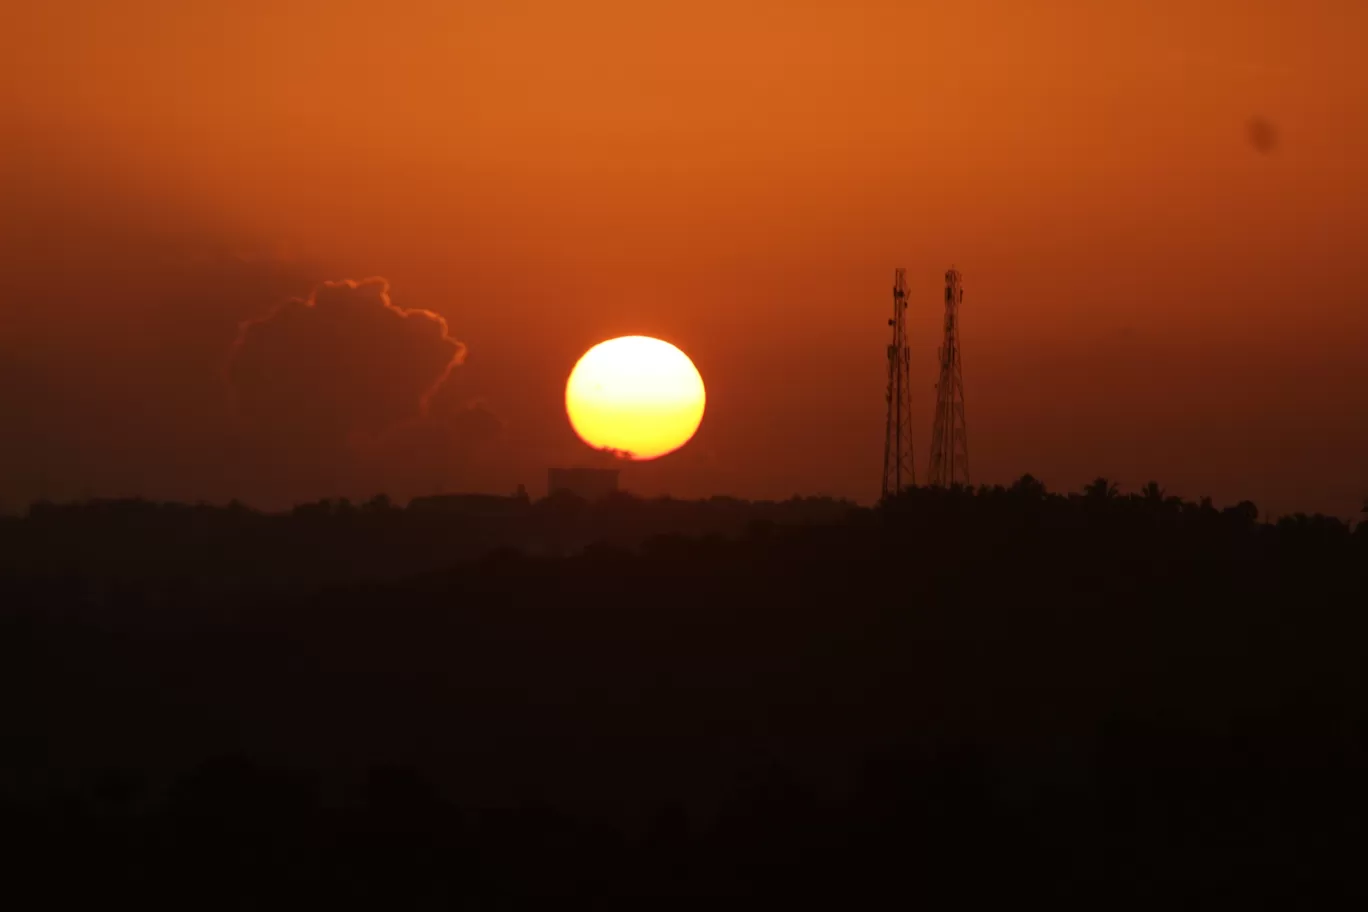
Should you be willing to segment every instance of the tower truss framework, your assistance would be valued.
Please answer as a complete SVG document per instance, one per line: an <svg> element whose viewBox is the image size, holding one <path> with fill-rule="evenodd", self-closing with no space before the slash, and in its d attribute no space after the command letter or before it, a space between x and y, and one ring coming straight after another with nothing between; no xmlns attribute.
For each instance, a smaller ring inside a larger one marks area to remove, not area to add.
<svg viewBox="0 0 1368 912"><path fill-rule="evenodd" d="M940 367L930 455L929 484L936 486L966 485L970 484L959 324L958 314L963 295L960 272L952 268L945 273L944 320L943 339L939 354Z"/></svg>
<svg viewBox="0 0 1368 912"><path fill-rule="evenodd" d="M887 321L892 330L892 339L887 348L887 366L888 376L886 396L887 413L881 496L887 498L898 493L908 486L915 484L910 393L910 354L906 334L907 289L904 269L899 268L895 272L893 291L893 316Z"/></svg>

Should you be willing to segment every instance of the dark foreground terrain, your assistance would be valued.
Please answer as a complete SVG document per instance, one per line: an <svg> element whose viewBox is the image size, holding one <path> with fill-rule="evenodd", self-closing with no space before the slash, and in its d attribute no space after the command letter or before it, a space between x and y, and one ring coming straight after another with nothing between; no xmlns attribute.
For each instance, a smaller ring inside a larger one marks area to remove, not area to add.
<svg viewBox="0 0 1368 912"><path fill-rule="evenodd" d="M774 504L551 500L477 515L321 504L276 518L245 511L122 503L40 508L0 526L0 826L7 908L80 907L96 902L140 909L738 908L1016 905L1042 908L1337 907L1368 898L1368 528L1310 516L1263 524L1249 503L1223 510L1147 494L1120 498L1103 482L1076 496L1050 495L1028 477L1007 490L915 490L875 511L817 500Z"/></svg>

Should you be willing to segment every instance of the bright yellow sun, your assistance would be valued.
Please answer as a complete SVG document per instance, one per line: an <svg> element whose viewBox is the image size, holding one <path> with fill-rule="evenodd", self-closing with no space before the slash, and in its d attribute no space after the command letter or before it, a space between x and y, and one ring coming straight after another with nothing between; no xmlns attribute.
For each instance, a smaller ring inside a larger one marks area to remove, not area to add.
<svg viewBox="0 0 1368 912"><path fill-rule="evenodd" d="M692 361L680 349L664 341L644 336L626 336L602 342L587 351L573 368L566 385L566 408L572 427L582 440L594 448L610 450L634 460L649 460L668 454L687 443L701 423L705 406L705 391L702 378Z"/></svg>

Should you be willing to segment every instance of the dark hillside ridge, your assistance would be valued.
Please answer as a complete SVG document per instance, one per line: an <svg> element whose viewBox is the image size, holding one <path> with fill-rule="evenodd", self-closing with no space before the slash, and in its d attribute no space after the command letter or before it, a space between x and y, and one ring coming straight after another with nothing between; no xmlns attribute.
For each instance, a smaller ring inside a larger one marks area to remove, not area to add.
<svg viewBox="0 0 1368 912"><path fill-rule="evenodd" d="M482 519L374 505L266 517L243 510L125 504L45 508L5 524L0 599L0 813L16 879L36 878L56 906L95 896L138 899L147 906L464 908L554 903L603 908L746 906L805 900L828 904L1040 900L1058 906L1129 908L1227 900L1284 905L1365 893L1360 871L1368 813L1368 529L1317 516L1261 524L1251 504L1223 510L1157 496L1051 495L1028 477L1007 490L915 489L875 510L821 499L772 504L557 500Z"/></svg>

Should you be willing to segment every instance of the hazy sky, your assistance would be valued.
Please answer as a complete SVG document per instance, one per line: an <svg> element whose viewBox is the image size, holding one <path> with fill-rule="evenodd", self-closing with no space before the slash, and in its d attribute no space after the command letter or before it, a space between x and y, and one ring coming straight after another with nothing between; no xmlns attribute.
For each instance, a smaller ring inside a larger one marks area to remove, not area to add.
<svg viewBox="0 0 1368 912"><path fill-rule="evenodd" d="M17 10L0 36L0 301L0 504L88 494L247 500L268 506L323 495L544 488L546 466L590 459L563 417L563 383L580 352L608 336L637 332L669 339L694 357L708 386L709 409L696 440L670 458L627 468L623 482L640 493L877 496L882 447L887 319L893 268L909 269L919 476L925 474L944 268L964 273L963 344L972 479L1003 484L1027 471L1062 489L1104 474L1132 488L1155 478L1175 493L1350 515L1368 492L1368 84L1368 5L1358 0L1254 0L638 1L56 0ZM402 317L365 289L298 322L292 309L251 342L272 353L230 370L239 321L263 317L322 280L386 278L391 304L445 317L450 346L427 316ZM467 349L424 418L415 410L441 352ZM1256 117L1274 126L1272 146L1251 141ZM254 383L246 412L234 383Z"/></svg>

